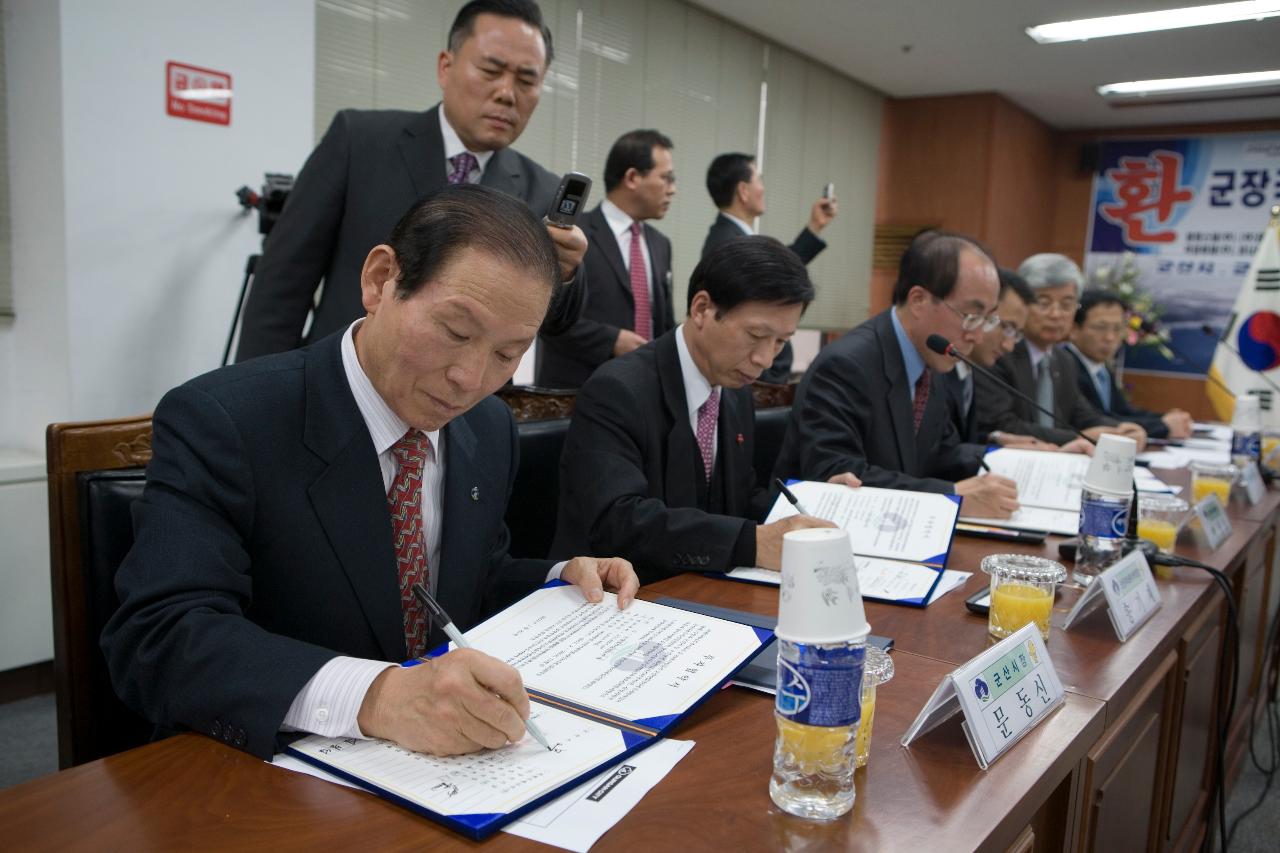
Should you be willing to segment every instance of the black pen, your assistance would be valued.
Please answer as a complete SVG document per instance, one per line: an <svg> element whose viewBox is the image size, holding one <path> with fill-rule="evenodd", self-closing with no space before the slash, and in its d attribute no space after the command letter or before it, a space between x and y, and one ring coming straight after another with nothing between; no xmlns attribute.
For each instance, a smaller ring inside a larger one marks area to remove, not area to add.
<svg viewBox="0 0 1280 853"><path fill-rule="evenodd" d="M782 494L793 506L801 515L811 515L800 503L795 495L789 489L782 479L775 477L775 482L778 486Z"/></svg>
<svg viewBox="0 0 1280 853"><path fill-rule="evenodd" d="M986 471L987 473L991 473L991 470L986 462L984 457L979 457L978 463L982 470Z"/></svg>
<svg viewBox="0 0 1280 853"><path fill-rule="evenodd" d="M440 625L443 632L460 648L472 648L470 644L456 627L452 620L420 581L412 585L412 590L415 596L427 610L435 623ZM524 722L527 731L537 742L549 750L551 748L545 736L530 718Z"/></svg>

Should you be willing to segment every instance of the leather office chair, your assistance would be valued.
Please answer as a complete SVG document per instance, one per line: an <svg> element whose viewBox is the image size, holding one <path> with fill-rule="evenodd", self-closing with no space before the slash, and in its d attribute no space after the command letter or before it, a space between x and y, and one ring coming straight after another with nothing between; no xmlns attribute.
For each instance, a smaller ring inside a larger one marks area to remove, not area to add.
<svg viewBox="0 0 1280 853"><path fill-rule="evenodd" d="M758 485L771 490L772 470L779 454L789 421L796 388L795 384L779 385L758 382L753 384L752 390L755 407L755 441L753 463Z"/></svg>
<svg viewBox="0 0 1280 853"><path fill-rule="evenodd" d="M145 479L144 467L151 455L151 417L110 421L52 424L45 433L48 480L59 763L64 769L149 742L154 727L122 703L114 692L98 640L104 625L119 604L113 585L115 571L133 543L131 504L141 495Z"/></svg>
<svg viewBox="0 0 1280 853"><path fill-rule="evenodd" d="M508 386L497 393L511 408L516 419L519 438L520 462L505 518L511 536L510 549L512 556L526 558L547 558L555 532L559 487L559 461L575 399L574 391L545 390L522 386Z"/></svg>

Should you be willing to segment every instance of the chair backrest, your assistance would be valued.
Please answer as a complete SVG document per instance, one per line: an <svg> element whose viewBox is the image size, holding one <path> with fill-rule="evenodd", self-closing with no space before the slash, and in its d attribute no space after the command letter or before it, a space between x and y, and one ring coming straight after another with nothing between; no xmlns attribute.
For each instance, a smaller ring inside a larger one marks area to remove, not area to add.
<svg viewBox="0 0 1280 853"><path fill-rule="evenodd" d="M117 699L98 640L104 625L119 604L113 585L115 571L133 543L131 504L140 496L145 480L144 466L151 456L151 421L149 416L115 421L51 424L46 431L46 452L49 487L51 562L59 763L63 769L146 743L154 728Z"/></svg>
<svg viewBox="0 0 1280 853"><path fill-rule="evenodd" d="M775 407L755 410L755 440L753 464L758 485L765 488L770 488L773 468L779 454L790 418L791 411L789 407Z"/></svg>

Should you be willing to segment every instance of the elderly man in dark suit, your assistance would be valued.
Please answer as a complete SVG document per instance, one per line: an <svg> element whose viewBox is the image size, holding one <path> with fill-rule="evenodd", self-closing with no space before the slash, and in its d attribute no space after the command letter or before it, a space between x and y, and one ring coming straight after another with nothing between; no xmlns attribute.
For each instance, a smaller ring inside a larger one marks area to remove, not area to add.
<svg viewBox="0 0 1280 853"><path fill-rule="evenodd" d="M976 378L979 431L1029 435L1054 444L1065 445L1077 440L1075 429L1094 440L1105 431L1133 437L1142 448L1147 436L1140 425L1104 416L1079 393L1075 359L1058 344L1066 340L1078 305L1083 278L1078 265L1063 255L1042 252L1025 260L1017 271L1037 296L1029 308L1023 340L994 366L995 374L1054 414L1050 416L981 375Z"/></svg>
<svg viewBox="0 0 1280 853"><path fill-rule="evenodd" d="M480 183L520 199L541 217L558 187L559 178L510 147L521 134L538 103L545 73L553 55L550 35L534 0L471 0L457 14L437 68L443 103L425 112L343 110L337 116L300 173L284 209L269 236L246 303L236 359L240 361L317 341L362 315L359 292L353 288L369 250L380 242L415 200L449 183ZM586 289L580 266L587 244L582 230L547 227L556 247L562 281L543 326L551 332L569 328L581 311ZM304 340L303 331L309 312L313 320ZM312 305L323 281L319 304Z"/></svg>
<svg viewBox="0 0 1280 853"><path fill-rule="evenodd" d="M582 316L566 331L557 335L541 334L537 354L537 385L558 388L579 388L597 367L614 357L623 355L674 328L670 240L648 222L665 216L676 191L671 139L655 130L635 130L622 135L611 147L603 173L607 196L583 221L589 244L584 264L590 287Z"/></svg>
<svg viewBox="0 0 1280 853"><path fill-rule="evenodd" d="M703 257L726 241L755 234L752 222L765 212L765 189L761 172L757 169L754 156L742 153L726 153L716 157L709 166L706 178L707 189L719 212L709 230L702 249ZM838 204L834 198L821 198L812 205L808 224L800 233L790 247L806 265L827 246L819 235L838 213ZM790 376L793 355L789 340L770 367L760 378L765 382L786 383Z"/></svg>
<svg viewBox="0 0 1280 853"><path fill-rule="evenodd" d="M955 359L929 350L927 340L934 333L948 339L960 352L968 352L984 330L995 329L998 287L996 267L982 248L965 237L934 231L914 240L903 255L893 293L894 305L821 350L799 385L788 428L774 471L775 476L822 480L837 472L850 471L871 486L962 495L966 515L1006 517L1018 508L1015 483L998 475L977 476L978 458L961 440L952 421L941 376L954 369Z"/></svg>
<svg viewBox="0 0 1280 853"><path fill-rule="evenodd" d="M645 583L683 571L726 571L736 566L780 567L782 535L788 530L830 524L798 515L769 525L759 524L769 509L769 492L759 487L753 470L754 408L749 385L772 361L783 342L791 336L814 291L802 264L789 250L771 238L752 237L711 252L696 267L690 279L687 321L659 339L600 368L579 393L561 459L561 490L553 555L575 553L605 544L634 563ZM856 486L859 480L847 474L832 480Z"/></svg>
<svg viewBox="0 0 1280 853"><path fill-rule="evenodd" d="M518 200L481 186L446 187L413 208L365 261L359 286L367 316L312 346L217 370L170 391L157 407L147 486L135 510L136 541L115 582L121 603L101 638L114 683L122 699L166 731L188 729L211 734L266 759L276 750L279 731L303 730L334 737L383 737L420 751L451 755L520 739L529 705L517 671L472 649L451 652L428 666L397 666L443 638L411 591L414 583L424 584L464 631L484 615L553 577L578 584L589 600L600 600L602 586L614 587L625 605L638 583L626 560L577 558L565 564L510 558L503 517L517 465L517 434L509 409L490 394L508 380L536 334L559 278L555 251L540 221Z"/></svg>

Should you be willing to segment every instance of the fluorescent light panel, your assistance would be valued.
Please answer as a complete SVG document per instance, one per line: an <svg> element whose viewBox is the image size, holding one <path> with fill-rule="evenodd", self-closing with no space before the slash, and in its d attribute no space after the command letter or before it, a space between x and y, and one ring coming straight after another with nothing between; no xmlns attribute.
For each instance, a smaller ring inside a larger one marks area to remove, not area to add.
<svg viewBox="0 0 1280 853"><path fill-rule="evenodd" d="M1027 34L1036 41L1043 44L1085 40L1106 37L1250 20L1257 20L1280 15L1280 3L1275 0L1247 0L1247 2L1233 2L1158 11L1095 18L1040 25L1026 28Z"/></svg>
<svg viewBox="0 0 1280 853"><path fill-rule="evenodd" d="M1179 78L1173 78L1108 84L1097 87L1097 93L1105 97L1134 96L1191 92L1245 89L1280 85L1280 70Z"/></svg>

